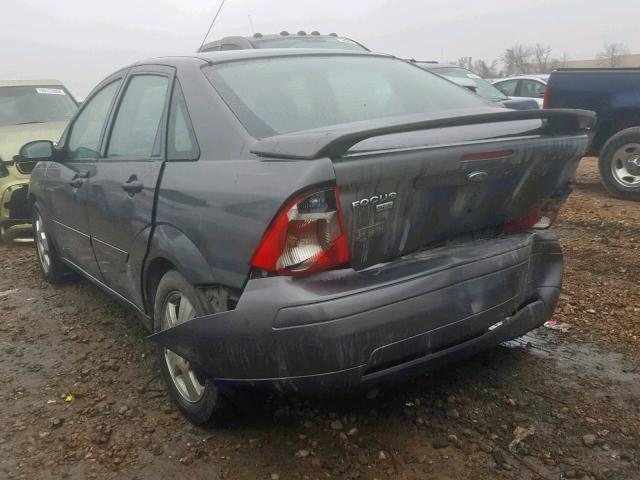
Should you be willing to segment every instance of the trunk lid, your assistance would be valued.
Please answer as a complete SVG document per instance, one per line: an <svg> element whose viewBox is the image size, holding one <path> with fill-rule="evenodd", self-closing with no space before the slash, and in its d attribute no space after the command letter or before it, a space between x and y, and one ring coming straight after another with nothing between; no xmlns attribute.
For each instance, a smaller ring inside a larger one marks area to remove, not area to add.
<svg viewBox="0 0 640 480"><path fill-rule="evenodd" d="M360 131L357 126L341 133L339 125L326 132L311 132L271 138L255 148L253 152L267 156L313 159L322 155L331 157L334 166L344 225L350 241L351 265L357 270L415 251L426 245L472 232L500 232L500 226L528 215L547 199L561 192L566 195L580 159L588 147L593 114L582 111L494 111L465 116L453 116L393 122L387 127L377 125Z"/></svg>
<svg viewBox="0 0 640 480"><path fill-rule="evenodd" d="M333 161L346 230L350 239L351 259L354 268L359 269L411 252L425 245L465 233L490 229L524 216L571 181L588 142L586 135L554 137L525 137L448 145L351 154Z"/></svg>

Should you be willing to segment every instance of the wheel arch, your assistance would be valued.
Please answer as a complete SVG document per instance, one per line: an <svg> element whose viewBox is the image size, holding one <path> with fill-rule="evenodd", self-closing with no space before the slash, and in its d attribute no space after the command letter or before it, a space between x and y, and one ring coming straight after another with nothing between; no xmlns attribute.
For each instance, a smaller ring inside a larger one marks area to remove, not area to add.
<svg viewBox="0 0 640 480"><path fill-rule="evenodd" d="M142 280L146 311L153 320L153 308L156 290L161 278L167 271L175 269L190 283L195 286L220 283L214 276L209 265L204 256L197 247L184 233L174 226L166 224L156 225L150 241L149 253L144 263L143 275Z"/></svg>
<svg viewBox="0 0 640 480"><path fill-rule="evenodd" d="M640 134L640 113L637 124L631 124L619 129L608 138L601 148L601 152L614 140L617 140L613 138L627 133L631 133Z"/></svg>
<svg viewBox="0 0 640 480"><path fill-rule="evenodd" d="M637 186L623 187L612 172L611 163L616 158L614 157L616 150L627 144L631 140L633 143L640 144L640 126L633 126L619 131L615 134L606 142L601 151L598 161L598 165L601 181L606 190L613 196L624 199L634 201L640 201L640 190Z"/></svg>
<svg viewBox="0 0 640 480"><path fill-rule="evenodd" d="M629 128L640 127L640 111L636 108L618 108L607 113L598 120L599 127L595 134L592 145L590 149L594 155L599 156L602 152L612 137Z"/></svg>

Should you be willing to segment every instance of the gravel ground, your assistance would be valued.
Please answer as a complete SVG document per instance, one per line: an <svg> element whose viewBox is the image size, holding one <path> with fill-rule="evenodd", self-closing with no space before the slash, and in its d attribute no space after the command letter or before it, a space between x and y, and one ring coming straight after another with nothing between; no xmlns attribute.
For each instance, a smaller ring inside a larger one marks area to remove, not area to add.
<svg viewBox="0 0 640 480"><path fill-rule="evenodd" d="M153 348L138 320L86 280L57 287L47 285L40 277L32 247L0 245L0 473L0 478L201 479L502 479L640 479L640 259L640 209L637 204L609 198L598 183L594 159L583 160L576 188L555 229L562 239L567 259L565 285L556 320L565 331L542 328L518 340L393 389L354 398L314 399L291 397L270 400L249 399L222 426L199 428L188 424L174 409L159 378Z"/></svg>

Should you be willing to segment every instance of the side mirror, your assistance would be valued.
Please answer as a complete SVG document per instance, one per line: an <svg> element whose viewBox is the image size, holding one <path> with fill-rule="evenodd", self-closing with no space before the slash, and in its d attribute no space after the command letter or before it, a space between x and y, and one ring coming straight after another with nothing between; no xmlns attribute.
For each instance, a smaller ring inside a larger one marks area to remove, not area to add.
<svg viewBox="0 0 640 480"><path fill-rule="evenodd" d="M53 157L54 151L54 146L52 141L48 140L39 140L26 143L21 148L19 154L22 160L40 161L41 160L49 160Z"/></svg>

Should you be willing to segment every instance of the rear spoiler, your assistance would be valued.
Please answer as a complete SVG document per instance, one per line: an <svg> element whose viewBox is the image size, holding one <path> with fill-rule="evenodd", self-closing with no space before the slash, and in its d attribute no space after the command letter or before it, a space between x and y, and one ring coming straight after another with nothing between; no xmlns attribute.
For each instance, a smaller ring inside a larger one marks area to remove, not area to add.
<svg viewBox="0 0 640 480"><path fill-rule="evenodd" d="M536 110L506 111L461 115L454 113L444 117L441 111L435 119L433 114L423 114L371 122L359 122L355 124L345 124L327 129L317 129L273 136L259 140L253 145L251 152L259 156L272 158L302 160L310 160L326 157L334 157L344 155L351 147L366 139L384 135L450 127L454 127L488 123L527 120L547 120L542 130L551 133L568 133L592 129L597 115L592 111L575 109L534 109Z"/></svg>

